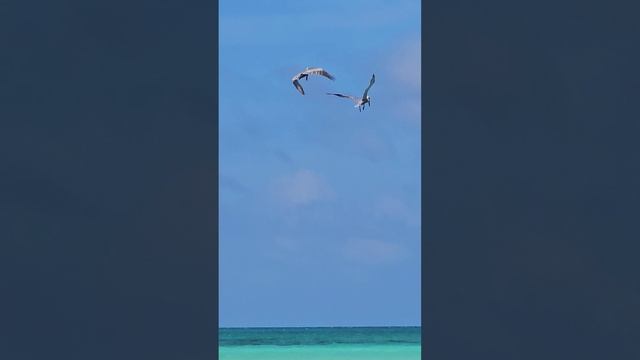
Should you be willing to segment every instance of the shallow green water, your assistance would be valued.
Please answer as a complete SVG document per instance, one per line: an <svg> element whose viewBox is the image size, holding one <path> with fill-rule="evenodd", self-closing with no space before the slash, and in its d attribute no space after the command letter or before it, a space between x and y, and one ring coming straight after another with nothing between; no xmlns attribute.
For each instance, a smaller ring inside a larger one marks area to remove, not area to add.
<svg viewBox="0 0 640 360"><path fill-rule="evenodd" d="M246 329L220 329L219 356L221 360L279 360L298 359L321 360L363 359L372 360L384 359L393 360L415 360L420 359L420 327L394 327L392 328L278 328Z"/></svg>

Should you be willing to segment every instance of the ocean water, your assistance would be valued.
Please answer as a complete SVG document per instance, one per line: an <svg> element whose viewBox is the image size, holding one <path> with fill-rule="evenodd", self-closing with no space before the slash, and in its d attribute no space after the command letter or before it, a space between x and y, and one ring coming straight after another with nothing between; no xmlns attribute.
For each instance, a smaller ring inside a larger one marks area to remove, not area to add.
<svg viewBox="0 0 640 360"><path fill-rule="evenodd" d="M224 360L285 360L294 359L317 360L383 360L420 360L421 348L421 332L420 327L327 327L325 328L220 328L219 333L219 359Z"/></svg>

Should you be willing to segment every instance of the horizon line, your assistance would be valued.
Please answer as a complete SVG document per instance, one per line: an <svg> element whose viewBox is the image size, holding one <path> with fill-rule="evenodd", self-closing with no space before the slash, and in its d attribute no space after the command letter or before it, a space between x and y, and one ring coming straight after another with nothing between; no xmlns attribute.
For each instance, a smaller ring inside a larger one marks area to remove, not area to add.
<svg viewBox="0 0 640 360"><path fill-rule="evenodd" d="M264 329L273 328L388 328L411 327L416 327L421 328L421 325L353 325L349 326L341 325L330 326L332 325L309 326L297 325L292 326L218 326L218 329L259 329L266 328Z"/></svg>

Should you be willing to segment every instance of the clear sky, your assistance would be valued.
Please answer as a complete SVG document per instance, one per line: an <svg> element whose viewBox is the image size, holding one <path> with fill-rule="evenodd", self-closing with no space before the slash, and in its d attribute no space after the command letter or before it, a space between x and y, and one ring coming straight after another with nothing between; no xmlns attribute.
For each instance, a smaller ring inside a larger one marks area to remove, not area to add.
<svg viewBox="0 0 640 360"><path fill-rule="evenodd" d="M253 1L221 0L219 7L220 106L219 129L220 232L219 245L220 326L308 326L419 325L420 319L420 2L416 0L396 1ZM360 96L374 72L377 81L370 91L372 106L360 114L349 100L325 95L328 90ZM322 66L336 77L335 81L317 77L301 82L307 94L302 97L291 84L291 77L308 66Z"/></svg>

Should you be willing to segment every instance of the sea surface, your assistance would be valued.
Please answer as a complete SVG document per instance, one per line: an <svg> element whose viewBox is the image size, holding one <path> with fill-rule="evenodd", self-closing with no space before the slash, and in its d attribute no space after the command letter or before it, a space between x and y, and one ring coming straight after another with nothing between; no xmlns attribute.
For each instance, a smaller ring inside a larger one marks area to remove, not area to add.
<svg viewBox="0 0 640 360"><path fill-rule="evenodd" d="M421 327L324 327L321 328L219 328L219 359L224 360L285 360L294 359L317 360L383 360L420 360L421 346Z"/></svg>

